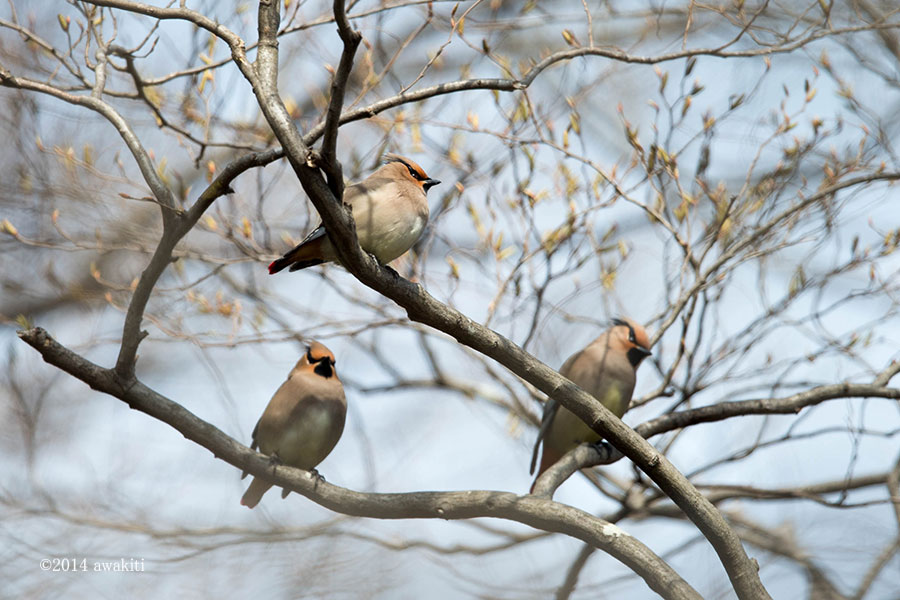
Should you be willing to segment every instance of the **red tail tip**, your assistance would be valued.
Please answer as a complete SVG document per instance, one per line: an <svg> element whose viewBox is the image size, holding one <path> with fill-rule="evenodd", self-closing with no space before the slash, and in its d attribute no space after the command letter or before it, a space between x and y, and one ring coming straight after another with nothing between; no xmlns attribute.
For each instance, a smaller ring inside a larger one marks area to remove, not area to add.
<svg viewBox="0 0 900 600"><path fill-rule="evenodd" d="M276 264L278 261L276 260L271 263L268 267L268 271L270 275L276 273L278 269L276 268Z"/></svg>

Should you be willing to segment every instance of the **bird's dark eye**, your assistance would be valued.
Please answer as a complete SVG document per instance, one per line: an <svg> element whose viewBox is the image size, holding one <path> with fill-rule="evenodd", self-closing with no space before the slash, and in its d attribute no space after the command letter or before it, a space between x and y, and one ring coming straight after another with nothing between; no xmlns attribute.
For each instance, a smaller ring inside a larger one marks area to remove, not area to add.
<svg viewBox="0 0 900 600"><path fill-rule="evenodd" d="M311 353L311 347L309 347L308 346L306 355L309 363L314 363L315 361Z"/></svg>
<svg viewBox="0 0 900 600"><path fill-rule="evenodd" d="M406 165L408 169L409 172L413 178L419 181L421 181L425 179L426 178L410 166Z"/></svg>
<svg viewBox="0 0 900 600"><path fill-rule="evenodd" d="M633 330L629 335L629 342L636 344L636 340Z"/></svg>

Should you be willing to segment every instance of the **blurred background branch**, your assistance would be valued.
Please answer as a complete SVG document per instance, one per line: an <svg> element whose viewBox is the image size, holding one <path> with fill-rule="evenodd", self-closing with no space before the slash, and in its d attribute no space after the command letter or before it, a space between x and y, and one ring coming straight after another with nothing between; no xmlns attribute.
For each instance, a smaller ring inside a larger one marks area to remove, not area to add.
<svg viewBox="0 0 900 600"><path fill-rule="evenodd" d="M391 266L435 297L555 367L622 313L646 324L654 340L654 358L639 371L635 407L624 417L721 509L760 563L762 580L774 597L896 598L898 495L900 412L897 401L900 220L896 208L899 9L887 0L785 3L489 2L352 2L345 5L349 25L363 36L348 73L335 153L349 182L369 174L387 151L409 155L445 184L431 191L431 225L414 249ZM17 595L76 595L100 585L88 577L52 577L35 567L44 556L147 557L148 573L102 581L105 591L136 596L203 585L204 594L306 589L312 595L470 595L511 598L646 595L647 586L628 569L574 540L506 522L376 522L338 517L296 496L240 512L237 472L163 426L91 392L23 350L14 330L39 324L88 361L111 366L123 342L123 318L172 212L181 224L133 334L150 333L135 351L137 377L235 439L247 441L255 419L308 339L321 339L335 351L351 404L346 433L321 470L330 481L362 492L487 489L526 492L528 458L543 395L490 360L407 318L403 311L335 265L269 279L263 265L298 241L317 221L235 61L234 48L255 61L256 15L249 6L200 0L169 9L120 0L47 4L13 0L0 17L1 127L13 151L0 154L0 307L7 367L0 376L5 417L0 433L9 476L1 494L8 554L3 573ZM644 542L706 599L733 595L706 543L647 477L623 460L568 478L553 498L610 521ZM277 33L284 113L310 147L322 136L342 51L331 4L287 1ZM129 126L143 148L142 170L105 116L58 100L101 106ZM255 577L237 576L252 554Z"/></svg>

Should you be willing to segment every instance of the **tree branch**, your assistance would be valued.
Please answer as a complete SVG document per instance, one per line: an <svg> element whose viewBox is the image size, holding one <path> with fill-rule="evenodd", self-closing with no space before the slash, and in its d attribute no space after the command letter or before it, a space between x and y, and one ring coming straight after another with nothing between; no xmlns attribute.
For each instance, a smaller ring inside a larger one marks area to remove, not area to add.
<svg viewBox="0 0 900 600"><path fill-rule="evenodd" d="M361 282L403 307L410 318L449 334L460 342L495 360L565 406L621 450L668 494L710 541L720 558L739 597L756 599L769 597L759 578L757 566L748 558L740 541L721 515L667 459L588 394L504 337L434 299L423 288L378 265L375 259L364 254L358 244L350 215L334 197L319 172L310 168L307 147L291 121L283 117L287 112L277 94L277 43L275 39L279 16L279 3L272 0L261 0L259 8L259 41L258 62L266 67L259 69L261 90L256 91L262 110L307 193L320 215L329 237L343 265Z"/></svg>
<svg viewBox="0 0 900 600"><path fill-rule="evenodd" d="M114 8L133 13L140 14L161 20L184 20L210 32L224 41L231 47L243 43L238 35L216 21L207 17L201 13L182 7L178 8L154 6L130 0L82 0L86 3L101 7Z"/></svg>
<svg viewBox="0 0 900 600"><path fill-rule="evenodd" d="M609 444L603 444L599 445L584 443L577 446L568 452L548 469L536 480L533 493L538 496L551 498L559 486L580 469L610 464L623 458L624 454Z"/></svg>
<svg viewBox="0 0 900 600"><path fill-rule="evenodd" d="M788 414L798 413L804 408L816 405L829 400L851 398L874 398L900 399L900 389L887 387L887 383L900 369L900 361L895 361L877 375L871 384L856 384L846 383L820 386L783 398L771 398L724 402L688 410L665 414L635 426L634 431L647 439L656 435L702 423L716 422L735 417L755 415ZM570 451L539 477L535 485L534 494L550 498L557 488L574 473L582 469L611 464L623 458L623 454L611 446L603 445L601 452L594 444L581 444Z"/></svg>
<svg viewBox="0 0 900 600"><path fill-rule="evenodd" d="M163 224L163 234L150 262L141 275L127 310L123 328L122 343L117 361L116 371L123 380L130 380L134 374L134 362L138 346L144 337L140 332L142 317L153 288L171 259L171 253L181 236L176 233L176 224L182 213L178 206L173 192L162 180L149 155L127 121L113 108L98 97L70 94L46 84L14 76L0 64L0 84L9 87L33 91L49 95L74 105L83 106L100 114L116 128L134 158L143 177L161 208Z"/></svg>
<svg viewBox="0 0 900 600"><path fill-rule="evenodd" d="M334 198L343 199L343 186L342 169L336 155L336 145L338 130L340 124L344 98L347 82L353 66L354 57L362 37L360 33L352 28L346 13L345 5L343 0L334 0L333 10L340 38L343 42L343 49L338 68L333 77L331 88L331 96L327 111L322 146L323 167L328 178L328 183Z"/></svg>
<svg viewBox="0 0 900 600"><path fill-rule="evenodd" d="M829 577L827 573L823 571L803 548L799 547L791 533L762 527L738 514L730 514L729 519L741 528L741 536L749 543L772 553L795 561L804 567L809 578L810 584L809 598L817 600L845 600Z"/></svg>
<svg viewBox="0 0 900 600"><path fill-rule="evenodd" d="M251 450L181 406L135 380L125 387L114 371L100 367L60 344L40 327L18 332L19 337L38 351L44 360L87 384L92 388L119 398L131 407L171 426L186 438L211 451L214 456L254 475L272 480L275 484L290 489L331 510L347 515L381 519L436 518L452 520L491 517L519 522L542 530L570 535L603 550L633 570L655 591L665 598L698 600L702 597L661 559L638 540L618 527L581 510L533 496L518 496L508 492L486 491L389 493L362 493L346 489L320 480L309 472L285 466L272 467L268 457Z"/></svg>
<svg viewBox="0 0 900 600"><path fill-rule="evenodd" d="M874 384L857 384L843 383L818 387L783 398L772 398L725 402L699 408L662 415L636 427L635 430L646 437L700 423L714 422L738 416L799 413L805 407L816 405L829 400L847 398L867 398L876 397L892 399L900 399L900 389L886 387Z"/></svg>
<svg viewBox="0 0 900 600"><path fill-rule="evenodd" d="M14 76L4 65L0 64L0 85L39 93L51 96L73 105L85 107L101 115L114 126L128 148L157 202L161 207L164 220L169 218L177 209L177 202L173 193L162 181L148 153L127 121L110 105L96 97L68 93L50 85L22 77Z"/></svg>
<svg viewBox="0 0 900 600"><path fill-rule="evenodd" d="M365 261L373 269L377 268L377 261L362 252L357 240L354 224L350 212L332 192L318 169L323 161L317 158L295 127L285 106L278 93L277 83L278 73L278 48L277 35L280 17L278 0L260 0L258 29L259 37L256 66L251 78L246 72L263 114L283 148L286 156L301 184L322 218L326 231L342 263ZM323 209L322 204L329 204L329 209Z"/></svg>

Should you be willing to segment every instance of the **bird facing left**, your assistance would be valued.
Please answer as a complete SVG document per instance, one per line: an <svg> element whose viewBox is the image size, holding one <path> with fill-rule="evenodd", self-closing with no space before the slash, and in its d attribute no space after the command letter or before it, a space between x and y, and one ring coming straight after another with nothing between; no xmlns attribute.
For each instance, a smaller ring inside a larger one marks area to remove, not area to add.
<svg viewBox="0 0 900 600"><path fill-rule="evenodd" d="M320 343L312 342L308 347L306 354L299 360L269 402L253 431L251 448L272 457L274 464L282 464L311 471L328 456L342 435L346 418L347 404L342 384L335 369L335 357L329 349ZM240 503L252 509L258 504L264 493L274 484L255 476ZM282 498L289 493L285 488Z"/></svg>
<svg viewBox="0 0 900 600"><path fill-rule="evenodd" d="M429 209L426 195L428 190L441 182L427 176L422 168L410 159L394 155L387 155L385 164L361 182L345 187L342 203L350 206L355 223L358 240L363 250L374 255L381 264L386 264L408 251L424 232L429 216ZM292 271L339 259L322 223L297 246L269 265L269 273L273 274L287 268Z"/></svg>

